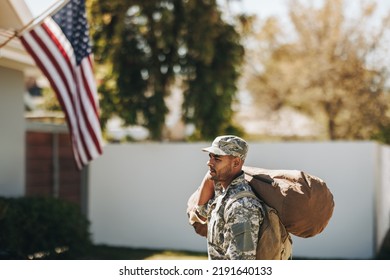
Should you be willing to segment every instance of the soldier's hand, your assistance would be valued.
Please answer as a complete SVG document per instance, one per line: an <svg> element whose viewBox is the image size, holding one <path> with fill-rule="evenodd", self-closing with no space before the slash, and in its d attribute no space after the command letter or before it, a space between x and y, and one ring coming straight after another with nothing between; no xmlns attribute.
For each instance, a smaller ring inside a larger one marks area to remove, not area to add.
<svg viewBox="0 0 390 280"><path fill-rule="evenodd" d="M207 237L207 224L202 224L198 222L195 222L193 225L194 228L196 233L202 236Z"/></svg>

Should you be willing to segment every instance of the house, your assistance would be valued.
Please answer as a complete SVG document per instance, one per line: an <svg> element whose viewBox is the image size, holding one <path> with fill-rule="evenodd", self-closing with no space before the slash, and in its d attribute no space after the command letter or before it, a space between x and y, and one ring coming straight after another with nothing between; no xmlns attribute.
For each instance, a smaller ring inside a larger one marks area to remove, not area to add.
<svg viewBox="0 0 390 280"><path fill-rule="evenodd" d="M25 90L24 84L26 73L37 71L34 63L32 59L26 52L18 40L14 39L10 40L13 35L12 31L22 28L32 16L23 1L15 1L12 3L4 0L1 5L0 14L0 95L1 100L0 104L0 127L1 131L0 136L0 195L7 196L17 196L24 195L25 189L25 174L24 170L25 162L25 137L24 102L23 102ZM14 4L18 6L18 10L16 10Z"/></svg>
<svg viewBox="0 0 390 280"><path fill-rule="evenodd" d="M24 117L25 77L38 72L32 60L24 51L18 40L12 40L0 48L0 139L0 196L20 196L37 193L43 193L82 202L92 226L94 243L121 246L198 250L205 250L205 241L196 235L188 224L185 212L187 198L198 185L206 169L207 156L199 151L208 143L148 143L110 144L105 146L103 155L91 163L87 196L86 173L74 173L75 167L72 163L66 127L37 123L27 124ZM389 227L390 199L390 148L374 142L258 143L253 141L247 164L267 168L300 169L319 176L327 181L335 197L336 206L334 215L324 233L317 237L305 240L295 238L295 255L316 258L366 259L374 258ZM13 12L2 6L0 12L0 46L13 34L8 31L11 25L5 25L1 20ZM76 190L78 197L69 196L78 179L80 188ZM69 173L60 173L60 166L66 166ZM30 171L38 172L39 176L31 175Z"/></svg>
<svg viewBox="0 0 390 280"><path fill-rule="evenodd" d="M0 96L1 100L0 107L0 196L13 197L28 195L47 195L62 198L80 204L82 209L84 208L85 194L84 189L87 184L82 184L85 172L81 172L76 168L67 128L64 123L60 124L47 123L40 121L26 121L25 114L25 98L27 90L25 86L29 77L43 77L32 58L24 49L18 38L14 37L15 30L22 30L32 22L36 25L39 21L33 21L33 16L23 0L15 0L13 1L2 1L0 12Z"/></svg>

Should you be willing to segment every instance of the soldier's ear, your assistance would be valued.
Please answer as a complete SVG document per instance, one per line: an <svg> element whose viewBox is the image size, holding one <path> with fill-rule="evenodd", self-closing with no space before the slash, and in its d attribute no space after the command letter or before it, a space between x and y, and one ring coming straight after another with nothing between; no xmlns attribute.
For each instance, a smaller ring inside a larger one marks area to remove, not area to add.
<svg viewBox="0 0 390 280"><path fill-rule="evenodd" d="M240 163L240 160L237 156L235 159L234 157L233 165L234 167L238 167Z"/></svg>

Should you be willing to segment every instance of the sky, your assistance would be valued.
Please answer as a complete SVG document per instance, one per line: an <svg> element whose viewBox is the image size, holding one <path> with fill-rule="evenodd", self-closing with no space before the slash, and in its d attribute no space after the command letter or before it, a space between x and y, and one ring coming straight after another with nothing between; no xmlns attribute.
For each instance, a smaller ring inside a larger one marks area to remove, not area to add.
<svg viewBox="0 0 390 280"><path fill-rule="evenodd" d="M287 8L289 0L240 0L242 1L236 0L232 0L231 5L238 9L248 12L254 13L263 17L270 15L280 15L287 16ZM381 11L385 11L390 9L390 0L375 0L378 4ZM360 2L360 0L347 0L347 5L351 5L352 9L357 6ZM307 0L301 2L321 3L323 0ZM221 1L227 1L225 0L218 0ZM365 1L368 2L368 0Z"/></svg>
<svg viewBox="0 0 390 280"><path fill-rule="evenodd" d="M249 11L254 11L259 14L263 15L270 14L278 14L283 13L285 9L284 5L287 0L243 0L241 1L232 1L234 8L239 10L243 9ZM26 3L30 8L33 14L34 15L38 15L42 12L48 7L58 0L25 0ZM218 0L222 2L226 0ZM383 1L389 1L385 0Z"/></svg>
<svg viewBox="0 0 390 280"><path fill-rule="evenodd" d="M287 4L290 0L230 0L230 6L233 11L243 11L255 14L262 18L267 17L272 15L275 16L286 17L287 13ZM37 16L51 6L56 2L64 0L24 0L29 7L33 15ZM390 11L390 0L376 0L379 6L378 12L383 13ZM357 0L348 0L347 2L352 8L347 10L353 12L353 7L357 5L361 1ZM323 0L305 0L316 3L321 3ZM226 0L217 0L222 4L226 2Z"/></svg>

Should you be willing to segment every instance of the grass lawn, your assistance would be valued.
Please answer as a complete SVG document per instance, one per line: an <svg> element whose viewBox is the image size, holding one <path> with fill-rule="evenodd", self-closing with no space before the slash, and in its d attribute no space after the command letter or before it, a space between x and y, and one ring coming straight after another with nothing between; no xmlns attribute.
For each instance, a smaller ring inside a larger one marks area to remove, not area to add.
<svg viewBox="0 0 390 280"><path fill-rule="evenodd" d="M207 260L208 258L206 251L204 253L189 251L163 250L152 249L120 247L101 245L94 245L90 251L90 253L81 259L90 260ZM296 260L307 260L311 258L309 258L294 256L293 259Z"/></svg>
<svg viewBox="0 0 390 280"><path fill-rule="evenodd" d="M187 251L163 250L158 250L137 248L117 247L113 246L99 245L94 245L90 251L90 253L82 259L95 260L170 260L168 259L177 260L207 260L207 252L203 253Z"/></svg>

